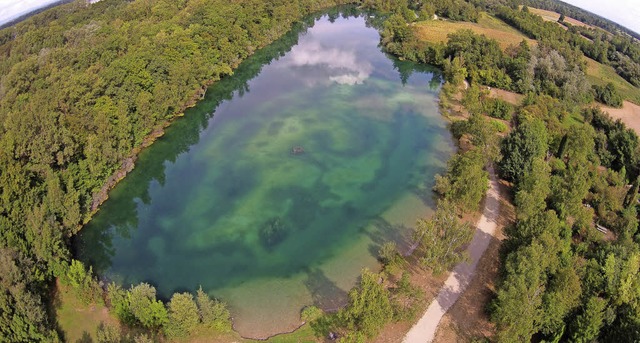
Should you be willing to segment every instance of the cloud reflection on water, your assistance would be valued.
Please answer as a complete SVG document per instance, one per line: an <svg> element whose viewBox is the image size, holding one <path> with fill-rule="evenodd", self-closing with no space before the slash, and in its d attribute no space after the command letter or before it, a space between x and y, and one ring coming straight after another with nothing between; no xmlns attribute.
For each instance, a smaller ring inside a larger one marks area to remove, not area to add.
<svg viewBox="0 0 640 343"><path fill-rule="evenodd" d="M295 73L297 68L305 68L305 74L308 76L304 78L308 86L313 86L319 83L324 84L335 82L339 84L348 85L362 84L372 73L373 67L371 63L357 57L355 50L347 50L334 47L330 48L325 46L317 40L312 39L303 41L292 49L285 65ZM316 68L318 72L311 74L315 77L309 77L308 68Z"/></svg>

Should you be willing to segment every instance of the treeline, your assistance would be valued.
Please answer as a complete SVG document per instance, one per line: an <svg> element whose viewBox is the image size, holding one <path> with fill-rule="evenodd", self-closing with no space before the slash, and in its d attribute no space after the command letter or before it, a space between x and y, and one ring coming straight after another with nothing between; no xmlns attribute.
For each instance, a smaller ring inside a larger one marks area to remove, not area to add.
<svg viewBox="0 0 640 343"><path fill-rule="evenodd" d="M382 43L390 52L414 61L442 66L446 73L460 73L459 79L467 79L471 82L523 93L534 92L545 94L576 103L584 103L593 100L593 93L580 66L582 53L569 49L557 48L552 44L540 43L535 47L530 47L524 39L518 46L512 46L504 53L498 42L483 35L478 35L469 30L462 30L449 35L447 44L422 41L414 36L413 32L400 15L392 15L385 24L382 34Z"/></svg>
<svg viewBox="0 0 640 343"><path fill-rule="evenodd" d="M497 41L467 30L450 34L447 44L425 41L416 37L409 24L421 18L406 15L404 10L397 10L384 23L382 34L382 43L389 52L414 61L440 66L446 69L456 57L461 67L466 69L466 76L470 81L521 93L534 92L543 93L559 98L581 103L597 100L611 106L621 107L621 97L613 85L601 86L590 89L584 73L585 65L583 59L584 55L613 66L621 76L637 86L640 81L640 64L633 59L640 54L640 44L630 41L631 38L611 35L605 35L607 40L597 39L591 42L581 36L577 29L564 30L556 23L545 21L539 16L528 12L525 6L521 11L504 6L499 6L493 9L498 17L538 41L537 47L530 47L525 41L504 51L500 47Z"/></svg>
<svg viewBox="0 0 640 343"><path fill-rule="evenodd" d="M565 30L554 22L545 21L539 16L529 12L526 6L519 10L505 6L498 8L495 12L498 17L521 31L530 37L551 45L558 50L580 49L585 55L604 64L611 65L619 75L635 86L640 86L640 44L631 37L617 34L607 33L600 30L590 30L565 23L571 29ZM582 36L582 32L591 37L591 41Z"/></svg>
<svg viewBox="0 0 640 343"><path fill-rule="evenodd" d="M69 240L90 217L100 199L95 197L117 169L133 167L131 157L151 134L158 132L197 98L205 86L227 75L245 58L287 32L294 22L314 11L341 3L331 0L209 2L152 0L135 2L112 0L89 5L81 1L58 7L35 16L15 26L0 31L0 207L0 278L2 285L0 296L0 341L52 341L58 338L53 317L45 310L52 278L66 275L70 266Z"/></svg>
<svg viewBox="0 0 640 343"><path fill-rule="evenodd" d="M135 327L144 329L145 333L132 337L124 332L117 326L102 325L98 331L98 341L104 343L115 343L157 338L162 335L171 339L188 336L197 329L211 330L215 332L226 332L232 330L230 314L225 304L208 296L201 288L196 292L196 297L189 293L175 293L166 305L156 298L156 291L154 287L146 283L141 283L126 289L114 283L109 284L106 292L96 279L90 266L88 270L80 261L72 260L69 268L66 274L59 277L60 282L68 287L71 292L84 304L106 304L113 315L123 324L129 327Z"/></svg>
<svg viewBox="0 0 640 343"><path fill-rule="evenodd" d="M561 14L578 20L586 24L599 27L609 32L615 33L622 32L626 35L618 35L619 37L628 35L637 39L640 39L640 34L609 20L567 3L559 1L549 0L525 0L524 4L534 7L557 12Z"/></svg>
<svg viewBox="0 0 640 343"><path fill-rule="evenodd" d="M409 21L420 20L430 20L435 15L453 20L477 22L479 18L479 9L471 3L464 0L433 0L429 1L409 0L362 0L361 4L363 8L369 9L385 13L395 13L403 16L405 20Z"/></svg>

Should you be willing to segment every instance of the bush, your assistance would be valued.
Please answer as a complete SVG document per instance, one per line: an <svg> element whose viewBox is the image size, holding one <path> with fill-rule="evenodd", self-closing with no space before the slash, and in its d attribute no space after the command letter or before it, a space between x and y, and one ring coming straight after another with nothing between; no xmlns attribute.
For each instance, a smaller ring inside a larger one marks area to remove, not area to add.
<svg viewBox="0 0 640 343"><path fill-rule="evenodd" d="M506 120L511 120L514 111L514 107L510 104L503 100L499 99L487 99L484 103L484 111L490 116L494 118Z"/></svg>
<svg viewBox="0 0 640 343"><path fill-rule="evenodd" d="M392 295L392 304L394 311L394 320L398 321L405 320L413 321L418 314L422 312L426 303L424 291L410 282L408 272L404 272L401 278L396 285L391 291Z"/></svg>
<svg viewBox="0 0 640 343"><path fill-rule="evenodd" d="M394 242L385 242L381 247L379 251L379 255L378 260L385 265L391 265L396 264L400 261L401 257Z"/></svg>
<svg viewBox="0 0 640 343"><path fill-rule="evenodd" d="M231 330L231 323L230 314L225 304L221 302L210 298L201 288L197 291L196 300L199 311L201 322L207 327L225 332Z"/></svg>
<svg viewBox="0 0 640 343"><path fill-rule="evenodd" d="M592 87L594 92L595 99L600 102L606 105L619 108L622 107L623 102L623 98L618 92L614 85L608 82L606 86L593 85Z"/></svg>
<svg viewBox="0 0 640 343"><path fill-rule="evenodd" d="M508 128L506 124L503 122L497 120L493 120L492 119L491 124L496 131L502 133L503 133L507 132Z"/></svg>
<svg viewBox="0 0 640 343"><path fill-rule="evenodd" d="M311 322L323 316L323 311L319 308L315 306L305 306L302 310L300 316L301 320L305 322Z"/></svg>
<svg viewBox="0 0 640 343"><path fill-rule="evenodd" d="M65 275L61 279L63 283L71 285L77 295L83 303L88 304L94 302L102 303L102 290L100 286L93 277L92 267L87 270L82 262L73 259Z"/></svg>

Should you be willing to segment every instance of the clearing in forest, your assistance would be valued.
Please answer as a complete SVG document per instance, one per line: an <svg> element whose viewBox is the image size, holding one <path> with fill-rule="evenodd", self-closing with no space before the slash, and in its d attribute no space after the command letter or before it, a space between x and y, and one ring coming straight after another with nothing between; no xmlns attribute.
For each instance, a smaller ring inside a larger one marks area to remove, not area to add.
<svg viewBox="0 0 640 343"><path fill-rule="evenodd" d="M469 29L478 34L483 34L488 37L497 40L501 47L504 49L510 45L517 45L524 39L528 41L531 45L536 44L536 41L528 38L519 31L499 19L492 16L482 11L478 23L452 21L443 19L422 21L414 24L415 31L419 39L435 42L447 42L449 34L464 29Z"/></svg>

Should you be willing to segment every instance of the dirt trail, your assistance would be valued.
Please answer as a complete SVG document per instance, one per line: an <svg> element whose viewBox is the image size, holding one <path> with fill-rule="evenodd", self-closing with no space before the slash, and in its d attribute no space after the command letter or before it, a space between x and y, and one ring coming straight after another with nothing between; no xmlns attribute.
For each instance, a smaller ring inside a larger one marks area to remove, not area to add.
<svg viewBox="0 0 640 343"><path fill-rule="evenodd" d="M489 245L497 226L497 222L500 210L499 191L499 184L493 168L489 168L490 180L490 187L488 191L482 216L478 222L475 234L467 250L469 255L469 261L458 264L451 273L440 290L436 298L430 305L422 317L411 329L405 337L403 343L423 343L433 341L439 323L445 313L458 299L469 284L475 273L479 260Z"/></svg>

